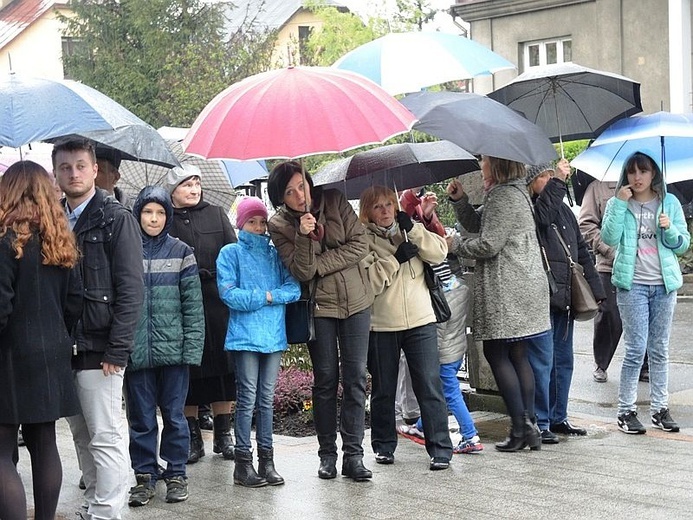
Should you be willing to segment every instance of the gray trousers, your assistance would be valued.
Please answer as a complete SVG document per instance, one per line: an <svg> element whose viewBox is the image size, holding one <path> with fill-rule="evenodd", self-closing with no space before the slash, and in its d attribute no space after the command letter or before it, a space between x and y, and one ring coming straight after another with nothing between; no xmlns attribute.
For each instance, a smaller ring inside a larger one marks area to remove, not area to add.
<svg viewBox="0 0 693 520"><path fill-rule="evenodd" d="M122 411L123 370L116 374L105 376L101 369L74 371L74 380L82 410L82 414L67 418L70 427L82 470L86 487L85 494L87 511L86 518L90 520L119 520L128 494L130 475L127 435L124 426Z"/></svg>

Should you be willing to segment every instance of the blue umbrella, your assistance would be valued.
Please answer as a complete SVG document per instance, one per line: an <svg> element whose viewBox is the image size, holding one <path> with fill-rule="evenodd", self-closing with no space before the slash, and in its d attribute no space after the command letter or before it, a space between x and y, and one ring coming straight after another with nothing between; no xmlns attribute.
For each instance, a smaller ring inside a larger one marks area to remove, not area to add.
<svg viewBox="0 0 693 520"><path fill-rule="evenodd" d="M693 179L693 114L674 114L667 112L658 112L650 115L636 115L616 122L609 127L593 142L591 146L572 160L570 165L587 173L598 179L606 181L617 181L620 177L625 161L634 153L639 151L648 155L657 162L665 176L667 183L671 183Z"/></svg>
<svg viewBox="0 0 693 520"><path fill-rule="evenodd" d="M515 68L514 64L480 44L463 36L438 32L406 32L388 34L354 49L335 62L333 67L349 70L365 76L381 86L388 92L394 95L419 91L423 88L451 81L467 79L482 75L489 75L500 70Z"/></svg>
<svg viewBox="0 0 693 520"><path fill-rule="evenodd" d="M618 121L610 126L594 141L590 147L570 162L572 166L602 180L619 181L626 160L635 152L640 152L649 156L658 164L667 183L679 182L693 178L693 114L674 114L667 112L658 112L650 115L638 115ZM672 249L680 247L682 239L676 244L666 244L662 233L662 244Z"/></svg>
<svg viewBox="0 0 693 520"><path fill-rule="evenodd" d="M0 146L18 147L32 142L45 140L71 134L101 130L110 130L129 125L146 125L146 123L111 98L88 86L71 80L54 80L42 78L24 77L12 72L0 81Z"/></svg>
<svg viewBox="0 0 693 520"><path fill-rule="evenodd" d="M248 182L267 177L268 172L265 160L257 161L238 161L223 159L221 162L225 169L231 185L235 188Z"/></svg>

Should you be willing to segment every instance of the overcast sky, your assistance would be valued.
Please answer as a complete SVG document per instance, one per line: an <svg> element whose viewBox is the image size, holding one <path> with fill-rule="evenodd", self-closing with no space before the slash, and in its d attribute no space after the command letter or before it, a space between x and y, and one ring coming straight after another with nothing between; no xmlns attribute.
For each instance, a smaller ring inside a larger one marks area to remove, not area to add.
<svg viewBox="0 0 693 520"><path fill-rule="evenodd" d="M380 16L384 18L389 18L394 10L396 5L394 0L342 0L340 1L352 11L362 16ZM460 29L455 26L450 15L444 12L438 14L435 20L430 25L426 30L439 30L445 32L460 33ZM431 0L431 7L438 9L448 10L450 6L454 4L454 0Z"/></svg>

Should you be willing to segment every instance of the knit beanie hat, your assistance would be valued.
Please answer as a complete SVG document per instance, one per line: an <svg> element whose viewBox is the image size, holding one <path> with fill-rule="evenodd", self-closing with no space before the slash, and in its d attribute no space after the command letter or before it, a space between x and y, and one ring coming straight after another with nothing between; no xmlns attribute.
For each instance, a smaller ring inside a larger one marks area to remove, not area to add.
<svg viewBox="0 0 693 520"><path fill-rule="evenodd" d="M537 165L525 165L526 169L526 184L529 186L534 180L538 176L542 173L546 171L556 171L552 163L544 163Z"/></svg>
<svg viewBox="0 0 693 520"><path fill-rule="evenodd" d="M192 177L201 177L201 172L199 167L191 164L184 164L179 167L175 167L170 170L166 178L165 187L171 195L179 185Z"/></svg>
<svg viewBox="0 0 693 520"><path fill-rule="evenodd" d="M267 209L263 202L258 197L246 197L238 204L236 212L236 225L239 230L242 230L246 222L250 219L257 216L261 216L266 219L268 215Z"/></svg>

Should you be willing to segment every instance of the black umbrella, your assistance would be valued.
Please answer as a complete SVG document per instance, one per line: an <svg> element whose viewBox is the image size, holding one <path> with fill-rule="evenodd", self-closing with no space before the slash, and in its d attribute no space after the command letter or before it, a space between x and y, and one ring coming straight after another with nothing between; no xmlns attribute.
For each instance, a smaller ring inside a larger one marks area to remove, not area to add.
<svg viewBox="0 0 693 520"><path fill-rule="evenodd" d="M641 112L640 84L626 77L611 73L592 69L572 63L563 63L531 68L503 87L487 95L507 106L523 113L527 119L541 127L554 143L578 139L591 139L597 137L604 129L617 120Z"/></svg>
<svg viewBox="0 0 693 520"><path fill-rule="evenodd" d="M479 170L478 162L475 157L458 146L448 141L396 144L383 146L359 153L347 158L335 161L324 166L313 177L314 184L329 188L341 189L349 199L356 199L368 186L381 185L403 189L427 185L454 177L469 172Z"/></svg>

